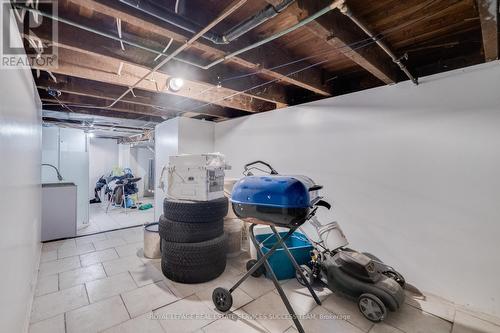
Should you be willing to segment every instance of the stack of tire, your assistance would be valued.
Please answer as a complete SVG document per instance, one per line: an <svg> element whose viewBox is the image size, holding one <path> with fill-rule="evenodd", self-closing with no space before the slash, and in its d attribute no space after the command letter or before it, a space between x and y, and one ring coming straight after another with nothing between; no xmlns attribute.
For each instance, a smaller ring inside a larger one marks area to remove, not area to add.
<svg viewBox="0 0 500 333"><path fill-rule="evenodd" d="M226 254L227 238L224 232L224 218L228 211L228 199L224 197L209 201L195 201L179 200L168 198L164 200L164 212L159 221L159 232L161 239L161 250L162 254L161 265L163 273L168 279L183 283L200 283L210 281L222 274L226 266Z"/></svg>

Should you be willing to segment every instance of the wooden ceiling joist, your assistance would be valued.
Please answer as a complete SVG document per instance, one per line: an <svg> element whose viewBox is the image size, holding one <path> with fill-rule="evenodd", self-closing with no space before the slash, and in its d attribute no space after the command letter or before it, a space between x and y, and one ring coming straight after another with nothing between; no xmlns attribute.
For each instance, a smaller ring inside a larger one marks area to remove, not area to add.
<svg viewBox="0 0 500 333"><path fill-rule="evenodd" d="M59 55L58 67L32 66L36 69L47 70L56 73L109 83L127 87L133 86L141 77L148 73L149 69L134 64L123 62L114 58L61 44L57 44ZM165 87L170 76L163 73L156 72L149 80L143 80L137 88L157 93L170 94L200 101L207 104L215 104L220 106L252 112L268 111L276 108L276 104L261 100L252 95L242 93L229 89L200 82L186 80L183 88L177 92L172 92ZM202 108L196 108L196 111L203 112ZM119 67L121 70L118 75Z"/></svg>
<svg viewBox="0 0 500 333"><path fill-rule="evenodd" d="M477 0L479 16L480 18L483 42L484 54L485 60L490 61L498 59L499 55L499 36L498 32L499 26L498 18L499 14L499 7L498 0Z"/></svg>
<svg viewBox="0 0 500 333"><path fill-rule="evenodd" d="M327 96L331 95L329 89L323 85L321 78L321 70L314 68L307 69L295 75L290 75L289 69L285 68L269 69L263 68L263 59L272 59L279 58L279 63L287 63L296 60L280 49L269 44L260 48L260 53L252 52L242 54L227 61L229 63L235 64L250 71L259 71L259 74L265 77L309 90L320 95ZM177 31L176 29L161 21L144 15L138 11L134 11L130 8L113 1L77 0L64 0L86 10L95 12L106 15L113 19L117 18L129 25L172 39L179 43L184 43L188 36ZM200 51L213 59L221 58L227 54L225 52L205 42L196 41L191 47Z"/></svg>
<svg viewBox="0 0 500 333"><path fill-rule="evenodd" d="M58 43L75 49L86 50L98 54L111 57L145 67L152 68L157 64L155 54L135 47L127 47L125 51L122 50L119 43L97 34L83 30L73 26L59 22L58 27ZM257 86L266 81L257 76L243 77L247 73L243 71L227 67L229 66L222 67L220 72L205 71L174 60L157 70L168 75L185 77L185 79L198 81L213 85L220 84L222 87L238 91L245 90L253 86ZM276 108L282 108L287 106L285 87L276 84L267 86L265 90L257 89L254 94L251 90L246 93L253 95L257 98L276 104ZM140 41L141 45L153 50L161 49L162 45L158 41L151 39L146 39L142 36L135 35L128 36L128 40ZM37 37L48 42L51 36L51 21L37 28ZM242 79L225 81L221 84L219 79L230 77L237 77L242 76ZM103 33L108 33L103 28L95 29ZM74 38L74 36L79 36L79 38Z"/></svg>
<svg viewBox="0 0 500 333"><path fill-rule="evenodd" d="M362 48L360 41L366 41L368 37L348 18L337 10L331 12L306 25L305 28L314 35L324 40L333 48L344 55L382 81L387 84L391 84L397 82L397 75L391 60L375 45L369 45ZM292 13L299 19L310 15L326 5L329 1L301 1L301 7L294 5L289 7L288 13Z"/></svg>
<svg viewBox="0 0 500 333"><path fill-rule="evenodd" d="M62 93L79 96L103 100L108 105L113 101L123 92L123 87L84 79L56 74L57 83L47 77L42 77L37 80L37 87L43 91L50 89L58 90ZM148 107L153 113L157 111L173 114L183 113L191 108L204 104L199 102L191 100L187 100L177 96L150 92L142 90L135 90L134 96L126 96L120 102L139 106ZM208 105L199 110L203 112L192 112L197 115L201 114L228 117L242 116L250 114L249 112L233 109L225 109L216 105Z"/></svg>

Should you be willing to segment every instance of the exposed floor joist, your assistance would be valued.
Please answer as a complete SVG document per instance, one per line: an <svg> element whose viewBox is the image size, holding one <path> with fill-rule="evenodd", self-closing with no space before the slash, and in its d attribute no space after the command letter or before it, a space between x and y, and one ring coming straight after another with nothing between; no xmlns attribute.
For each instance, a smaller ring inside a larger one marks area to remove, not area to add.
<svg viewBox="0 0 500 333"><path fill-rule="evenodd" d="M94 99L100 99L100 105L104 104L108 105L113 101L123 92L123 87L114 85L106 84L100 82L56 74L57 83L45 75L37 80L37 88L44 90L54 89L66 94ZM149 92L137 89L133 96L125 96L119 103L146 107L151 113L163 112L163 115L170 115L181 114L187 111L191 107L204 104L190 100L187 104L184 98L171 95ZM210 105L203 108L202 112L191 112L195 115L209 115L222 117L241 116L250 114L249 112L233 109L228 109L214 105ZM183 107L175 107L176 104Z"/></svg>
<svg viewBox="0 0 500 333"><path fill-rule="evenodd" d="M328 42L327 43L366 70L386 84L391 84L397 82L397 75L391 60L375 45L360 47L359 41L367 40L367 36L346 17L337 10L335 10L321 17L304 27L316 36ZM322 1L318 2L312 1L301 1L302 7L294 5L289 8L288 12L294 14L299 19L310 15L326 5L329 1Z"/></svg>
<svg viewBox="0 0 500 333"><path fill-rule="evenodd" d="M304 71L294 76L287 76L290 72L287 68L283 68L271 70L262 68L263 59L271 60L276 57L276 53L279 53L281 63L284 63L296 60L288 56L280 49L272 50L270 45L266 45L259 53L244 53L227 61L252 71L259 70L262 75L305 89L309 90L324 96L331 96L328 88L324 87L321 81L321 71L317 69L313 68ZM176 31L172 28L160 21L153 18L146 18L138 11L131 12L130 9L116 2L106 1L99 2L92 0L65 0L88 11L94 11L98 13L106 15L113 19L117 18L139 29L147 30L156 34L162 35L166 38L172 38L175 42L184 43L186 40L186 36ZM227 53L204 42L196 42L191 46L200 51L211 55L215 58L221 58Z"/></svg>
<svg viewBox="0 0 500 333"><path fill-rule="evenodd" d="M127 47L124 52L119 46L118 42L99 35L65 24L59 22L58 27L58 43L74 49L83 50L114 58L141 66L151 68L155 66L157 62L154 59L154 54L135 47ZM245 90L252 86L260 85L266 81L256 76L245 77L246 72L235 70L226 66L222 67L223 78L242 76L242 79L236 80L227 80L221 83L215 72L198 69L183 63L173 60L157 71L172 76L180 76L186 79L198 81L213 85L219 85L225 88L238 91ZM287 106L285 87L275 84L266 86L266 89L256 89L255 91L249 90L247 94L266 101L276 104L276 108L282 108ZM132 40L149 49L161 49L162 45L152 39L146 40L142 37L134 35L128 36L128 40ZM51 34L51 23L49 20L47 23L37 28L37 37L46 41L50 40ZM104 33L110 33L102 28L94 30ZM79 36L79 38L74 38L74 36Z"/></svg>
<svg viewBox="0 0 500 333"><path fill-rule="evenodd" d="M109 83L127 87L134 85L142 76L148 73L148 69L134 64L122 62L114 58L100 55L89 51L75 48L66 45L58 44L59 50L59 62L57 67L41 66L33 66L35 69L46 70L56 73ZM272 103L255 98L255 96L250 95L225 88L218 88L215 86L200 82L186 80L185 87L178 92L174 93L166 89L167 80L171 77L163 73L155 73L150 80L146 80L141 83L138 88L157 93L170 94L200 101L209 104L211 103L226 107L252 112L259 112L275 109L276 105ZM193 111L203 112L203 108L197 108ZM121 68L120 76L118 73L119 68Z"/></svg>

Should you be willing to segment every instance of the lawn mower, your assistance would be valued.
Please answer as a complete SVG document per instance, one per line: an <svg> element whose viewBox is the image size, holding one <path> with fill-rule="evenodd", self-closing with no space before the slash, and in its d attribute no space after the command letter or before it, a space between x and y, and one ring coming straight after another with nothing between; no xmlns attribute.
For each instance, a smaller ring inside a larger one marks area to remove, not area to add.
<svg viewBox="0 0 500 333"><path fill-rule="evenodd" d="M405 296L404 292L405 280L403 276L392 267L384 263L375 256L369 253L361 253L347 247L348 243L337 222L333 222L326 224L321 224L315 217L309 221L318 234L321 241L317 242L308 237L314 248L311 252L311 262L307 265L301 265L296 275L297 281L303 285L309 285L319 282L324 284L331 290L356 301L360 312L370 321L377 322L384 320L387 314L387 310L396 311L403 304ZM307 233L301 228L302 233L307 237Z"/></svg>

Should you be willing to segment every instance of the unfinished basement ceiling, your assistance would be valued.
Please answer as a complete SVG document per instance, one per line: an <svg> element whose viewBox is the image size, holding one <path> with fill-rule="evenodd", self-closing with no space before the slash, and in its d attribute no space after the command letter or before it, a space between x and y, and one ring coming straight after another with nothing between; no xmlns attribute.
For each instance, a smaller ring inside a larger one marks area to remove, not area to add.
<svg viewBox="0 0 500 333"><path fill-rule="evenodd" d="M223 0L98 0L58 0L57 5L59 18L57 43L51 47L58 47L59 63L57 67L35 67L33 73L45 110L86 114L90 118L96 116L139 120L154 124L178 115L214 121L219 121L402 81L409 79L382 49L348 17L338 9L334 9L305 25L266 44L235 56L207 69L199 68L225 56L293 26L330 5L333 1L313 0L292 1L280 0L249 0L210 31L211 35L221 36L248 18L274 6L276 15L228 44L216 44L206 38L200 38L116 103L111 103L167 57L157 53L171 54L195 34L164 21L169 16L202 28L237 1ZM496 0L345 0L346 4L353 16L373 32L408 69L413 76L419 77L472 65L498 58L498 31L497 14L484 9ZM46 18L35 34L50 43L51 20ZM177 92L167 90L167 81L172 77L184 78L184 86Z"/></svg>

